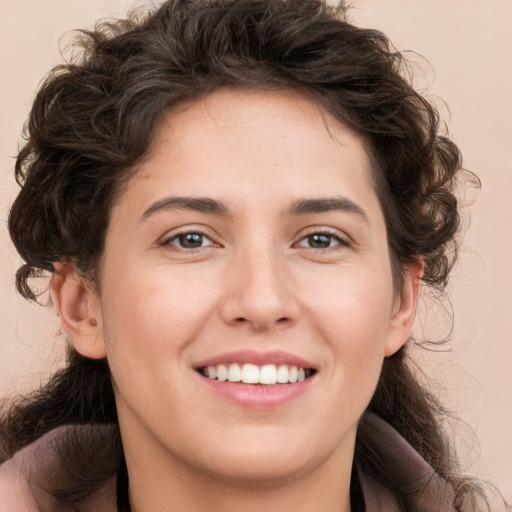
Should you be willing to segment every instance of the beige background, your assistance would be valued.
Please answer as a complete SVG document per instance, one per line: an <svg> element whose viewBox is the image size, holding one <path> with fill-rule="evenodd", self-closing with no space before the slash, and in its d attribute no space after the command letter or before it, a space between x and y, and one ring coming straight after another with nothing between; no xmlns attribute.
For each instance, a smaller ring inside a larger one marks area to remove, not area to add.
<svg viewBox="0 0 512 512"><path fill-rule="evenodd" d="M418 75L418 86L429 87L429 94L439 104L451 134L463 149L466 167L476 171L484 183L476 203L470 208L471 224L450 286L455 319L454 339L448 346L452 352L420 356L429 373L442 379L439 389L444 399L477 434L479 446L463 426L458 425L456 439L466 455L468 470L497 483L508 500L512 498L512 214L512 0L353 0L352 18L359 24L381 29L389 35L400 50L412 49L424 56L430 64L413 55L413 61L424 69ZM22 127L39 81L47 70L60 61L59 37L75 28L90 27L98 17L122 15L132 0L0 0L0 290L0 395L25 389L43 380L58 366L63 344L53 312L26 303L14 293L13 278L19 260L9 240L5 223L9 206L17 191L12 175L13 161ZM450 325L443 310L428 314L429 334L444 336ZM435 97L443 98L450 107L451 114L440 100ZM61 46L70 37L63 36Z"/></svg>

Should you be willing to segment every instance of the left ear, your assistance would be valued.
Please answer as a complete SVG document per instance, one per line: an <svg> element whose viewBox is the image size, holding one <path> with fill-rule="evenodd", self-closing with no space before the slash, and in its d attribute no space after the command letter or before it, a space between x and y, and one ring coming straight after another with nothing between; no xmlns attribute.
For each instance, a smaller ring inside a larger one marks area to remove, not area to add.
<svg viewBox="0 0 512 512"><path fill-rule="evenodd" d="M405 270L403 280L403 285L394 302L392 314L389 325L385 349L385 357L390 356L397 352L406 342L409 338L415 318L416 312L416 308L424 265L423 259L419 259L417 262L409 266Z"/></svg>

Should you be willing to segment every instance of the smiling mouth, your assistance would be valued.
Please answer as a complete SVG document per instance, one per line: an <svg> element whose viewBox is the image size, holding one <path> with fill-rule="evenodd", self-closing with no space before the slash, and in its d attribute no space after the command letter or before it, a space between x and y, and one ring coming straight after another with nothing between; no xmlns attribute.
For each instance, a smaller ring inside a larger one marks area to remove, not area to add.
<svg viewBox="0 0 512 512"><path fill-rule="evenodd" d="M241 365L234 362L229 364L220 364L212 366L204 366L197 368L198 372L207 378L221 382L225 382L245 384L262 385L291 384L301 382L309 378L316 373L315 369L283 364L278 365L268 364L260 366L248 363Z"/></svg>

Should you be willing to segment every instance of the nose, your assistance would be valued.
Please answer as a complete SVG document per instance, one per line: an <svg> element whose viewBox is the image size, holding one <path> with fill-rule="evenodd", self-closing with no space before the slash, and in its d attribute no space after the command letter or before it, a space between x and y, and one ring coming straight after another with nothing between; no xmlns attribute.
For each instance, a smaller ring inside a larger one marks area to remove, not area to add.
<svg viewBox="0 0 512 512"><path fill-rule="evenodd" d="M249 254L239 254L230 265L227 278L228 286L221 309L221 313L224 321L232 325L244 325L255 331L263 331L271 329L288 327L295 324L299 316L299 308L296 298L296 287L290 270L280 256L270 250L260 251Z"/></svg>

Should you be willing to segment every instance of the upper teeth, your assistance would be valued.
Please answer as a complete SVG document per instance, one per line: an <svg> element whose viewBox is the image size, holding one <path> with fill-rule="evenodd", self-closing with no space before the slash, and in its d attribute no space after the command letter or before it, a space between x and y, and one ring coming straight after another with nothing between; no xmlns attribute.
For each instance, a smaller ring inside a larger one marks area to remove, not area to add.
<svg viewBox="0 0 512 512"><path fill-rule="evenodd" d="M235 363L229 364L221 364L214 366L203 367L203 374L209 378L221 381L240 382L248 384L265 384L288 383L294 383L303 381L306 377L306 371L302 368L295 366L289 366L284 364L278 365L268 364L260 367L256 365L247 363L242 365Z"/></svg>

